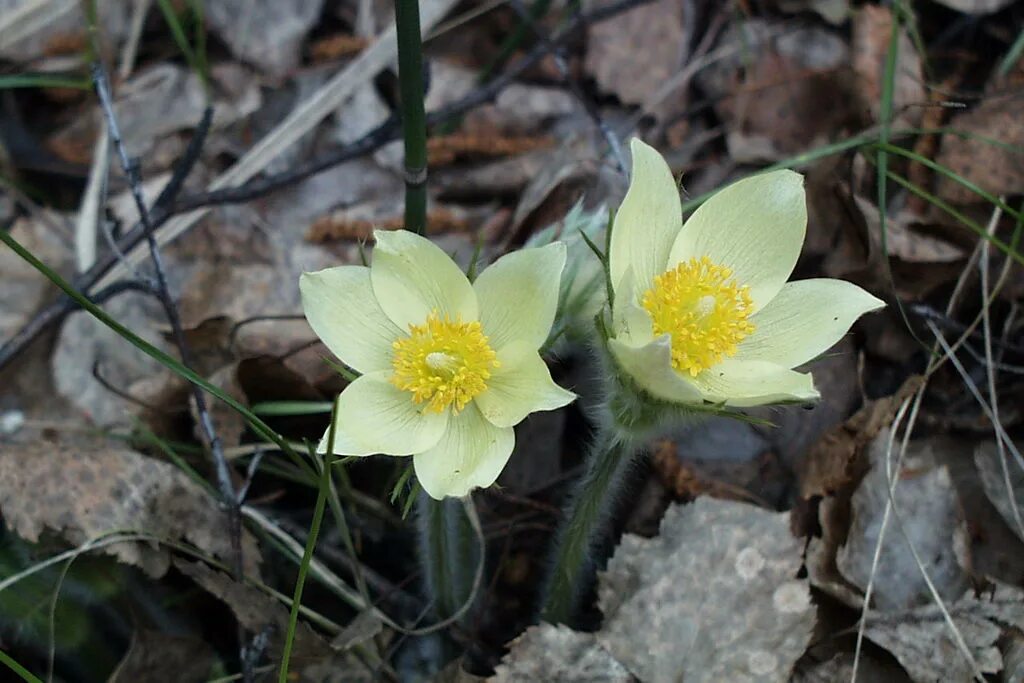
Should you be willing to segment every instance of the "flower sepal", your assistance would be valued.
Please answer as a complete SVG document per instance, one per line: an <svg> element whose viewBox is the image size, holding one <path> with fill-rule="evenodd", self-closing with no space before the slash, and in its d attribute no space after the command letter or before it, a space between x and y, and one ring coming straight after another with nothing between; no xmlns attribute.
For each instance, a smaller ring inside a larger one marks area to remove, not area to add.
<svg viewBox="0 0 1024 683"><path fill-rule="evenodd" d="M742 413L723 402L677 403L658 398L641 387L630 374L619 366L608 347L608 337L604 317L600 315L596 318L598 330L602 340L599 345L603 370L605 403L603 413L599 418L624 439L634 442L642 442L658 435L668 428L693 423L710 417L724 417L751 424L766 426L774 426L770 421Z"/></svg>

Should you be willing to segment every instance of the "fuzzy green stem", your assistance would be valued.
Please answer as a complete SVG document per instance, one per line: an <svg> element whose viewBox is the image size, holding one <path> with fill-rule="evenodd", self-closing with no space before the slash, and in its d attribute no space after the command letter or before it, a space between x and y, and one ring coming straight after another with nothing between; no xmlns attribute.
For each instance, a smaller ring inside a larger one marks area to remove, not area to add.
<svg viewBox="0 0 1024 683"><path fill-rule="evenodd" d="M422 46L418 0L395 0L396 29L398 53L398 65L405 158L405 228L418 234L425 234L427 197L426 190L427 172L426 121L424 101Z"/></svg>
<svg viewBox="0 0 1024 683"><path fill-rule="evenodd" d="M417 502L417 517L420 546L420 559L422 564L425 590L433 603L437 618L447 619L456 614L470 598L474 589L475 572L480 560L480 549L472 526L461 501L452 497L439 501L422 492Z"/></svg>
<svg viewBox="0 0 1024 683"><path fill-rule="evenodd" d="M626 478L629 466L636 452L630 440L623 438L615 429L602 429L593 443L586 464L586 469L570 501L553 553L540 617L552 623L569 623L585 588L589 583L593 569L590 550L606 531L604 527Z"/></svg>

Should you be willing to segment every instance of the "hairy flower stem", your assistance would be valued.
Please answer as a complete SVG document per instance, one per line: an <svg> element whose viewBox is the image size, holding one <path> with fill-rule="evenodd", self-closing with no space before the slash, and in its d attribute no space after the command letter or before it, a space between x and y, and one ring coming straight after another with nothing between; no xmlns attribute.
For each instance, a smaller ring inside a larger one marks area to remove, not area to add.
<svg viewBox="0 0 1024 683"><path fill-rule="evenodd" d="M425 493L421 493L417 503L417 516L420 559L422 564L425 589L438 618L447 619L457 613L473 594L475 573L480 557L480 550L478 542L462 501L450 497L439 501L432 498Z"/></svg>
<svg viewBox="0 0 1024 683"><path fill-rule="evenodd" d="M633 440L611 425L600 428L586 462L586 468L568 505L563 524L557 536L542 606L541 618L552 623L569 623L585 589L589 584L593 568L591 550L606 531L606 523L627 478L630 463L637 452Z"/></svg>

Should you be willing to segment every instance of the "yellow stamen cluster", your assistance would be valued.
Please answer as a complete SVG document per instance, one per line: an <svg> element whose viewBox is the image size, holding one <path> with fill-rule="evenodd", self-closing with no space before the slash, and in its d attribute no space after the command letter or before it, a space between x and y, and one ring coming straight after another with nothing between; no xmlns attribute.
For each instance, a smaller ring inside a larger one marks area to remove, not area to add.
<svg viewBox="0 0 1024 683"><path fill-rule="evenodd" d="M753 308L748 286L739 286L733 278L731 269L716 264L705 256L699 259L693 258L656 277L652 288L643 294L642 305L651 315L655 336L669 334L671 338L671 354L673 367L680 372L687 372L693 376L735 354L738 343L754 331L755 326L747 320Z"/></svg>
<svg viewBox="0 0 1024 683"><path fill-rule="evenodd" d="M443 320L435 311L428 316L424 325L409 325L409 336L393 342L394 355L392 363L394 371L391 382L400 389L411 392L413 401L418 404L426 402L425 411L440 412L452 405L455 414L462 410L468 402L485 390L493 369L499 366L495 352L490 346L479 321L465 323L460 320L452 321L446 316Z"/></svg>

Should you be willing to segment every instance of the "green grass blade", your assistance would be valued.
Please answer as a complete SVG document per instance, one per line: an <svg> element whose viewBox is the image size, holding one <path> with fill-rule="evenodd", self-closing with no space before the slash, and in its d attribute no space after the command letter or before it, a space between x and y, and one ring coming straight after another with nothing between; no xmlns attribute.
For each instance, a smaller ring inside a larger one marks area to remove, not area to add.
<svg viewBox="0 0 1024 683"><path fill-rule="evenodd" d="M1016 64L1024 53L1024 30L1022 30L1017 37L1007 53L1002 59L998 68L998 75L1004 78Z"/></svg>
<svg viewBox="0 0 1024 683"><path fill-rule="evenodd" d="M204 87L208 100L210 94L209 75L205 68L206 64L206 54L199 54L193 48L189 41L185 30L170 0L157 0L159 7L172 34L173 39L184 56L191 70L196 73ZM201 44L203 52L205 52L205 38Z"/></svg>
<svg viewBox="0 0 1024 683"><path fill-rule="evenodd" d="M807 151L772 164L752 175L770 172L775 170L796 168L836 154L860 148L878 140L878 133L858 135L835 143L829 144ZM716 193L719 189L715 189L692 198L684 202L682 206L684 215L695 209Z"/></svg>
<svg viewBox="0 0 1024 683"><path fill-rule="evenodd" d="M334 403L327 401L268 401L253 404L250 409L257 415L270 416L293 416L330 413Z"/></svg>
<svg viewBox="0 0 1024 683"><path fill-rule="evenodd" d="M18 74L0 75L0 90L7 89L36 88L61 88L85 90L91 90L91 82L88 78L78 77L72 75L58 74L27 74Z"/></svg>
<svg viewBox="0 0 1024 683"><path fill-rule="evenodd" d="M28 683L42 683L41 679L34 675L22 666L5 652L0 649L0 662L6 666Z"/></svg>
<svg viewBox="0 0 1024 683"><path fill-rule="evenodd" d="M833 155L879 143L881 136L881 130L872 132L859 134L841 141L820 146L772 164L751 175L783 169L796 169ZM889 129L889 139L906 136L950 134L976 141L1008 151L1024 154L1024 146L1010 144L999 140L953 127L938 127L936 128L911 128ZM715 189L692 198L683 203L683 214L690 213L719 190Z"/></svg>
<svg viewBox="0 0 1024 683"><path fill-rule="evenodd" d="M968 189L992 204L999 207L1006 214L1016 219L1020 219L1020 213L993 194L985 190L968 179L958 174L954 171L923 156L905 148L887 143L879 142L873 146L891 153L899 155L917 162L923 165Z"/></svg>
<svg viewBox="0 0 1024 683"><path fill-rule="evenodd" d="M888 154L885 148L888 144L890 138L894 96L896 69L902 24L900 12L894 11L889 43L884 72L880 106L880 119L879 142L876 147L877 199L881 240L881 247L884 257L884 266L887 278L893 294L893 301L908 332L922 348L928 348L915 331L904 307L898 296L889 256L887 220L888 202L887 193L888 171Z"/></svg>
<svg viewBox="0 0 1024 683"><path fill-rule="evenodd" d="M988 241L994 246L1019 264L1024 265L1024 258L1017 249L994 236L989 234L985 228L939 198L894 172L888 170L887 177L914 194L931 203L968 227L980 237Z"/></svg>
<svg viewBox="0 0 1024 683"><path fill-rule="evenodd" d="M216 489L205 479L186 461L176 452L172 446L153 432L141 421L135 419L133 427L137 435L160 451L191 479L206 490L209 494L215 498L219 495Z"/></svg>
<svg viewBox="0 0 1024 683"><path fill-rule="evenodd" d="M140 337L114 319L21 245L7 230L0 229L0 240L13 250L19 256L46 277L94 317L137 348L186 380L199 387L225 403L245 418L254 431L266 440L274 443L294 460L313 474L308 464L298 456L285 439L274 431L244 405L184 365L179 361Z"/></svg>
<svg viewBox="0 0 1024 683"><path fill-rule="evenodd" d="M321 527L331 482L331 473L336 433L338 397L336 397L332 409L330 426L328 432L328 446L322 463L317 497L310 528L297 576L289 617L288 629L286 631L278 677L279 683L287 683L290 659L304 585Z"/></svg>

